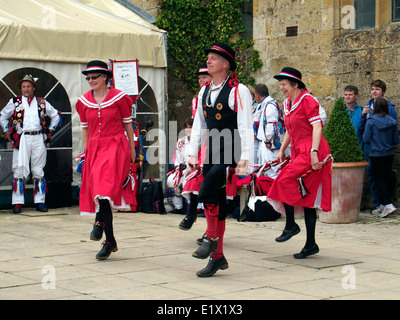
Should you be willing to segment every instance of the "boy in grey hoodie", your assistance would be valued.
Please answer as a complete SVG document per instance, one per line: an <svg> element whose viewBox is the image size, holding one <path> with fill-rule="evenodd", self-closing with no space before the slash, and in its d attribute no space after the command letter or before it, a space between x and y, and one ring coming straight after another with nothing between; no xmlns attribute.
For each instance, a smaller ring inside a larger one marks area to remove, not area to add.
<svg viewBox="0 0 400 320"><path fill-rule="evenodd" d="M369 152L370 162L378 193L378 197L380 204L377 211L379 217L385 217L397 210L391 202L391 190L390 185L392 164L394 156L394 146L399 143L399 137L397 127L397 122L390 116L388 102L383 98L379 98L375 100L373 112L372 116L366 121L365 130L363 136L364 143L369 144L370 145Z"/></svg>

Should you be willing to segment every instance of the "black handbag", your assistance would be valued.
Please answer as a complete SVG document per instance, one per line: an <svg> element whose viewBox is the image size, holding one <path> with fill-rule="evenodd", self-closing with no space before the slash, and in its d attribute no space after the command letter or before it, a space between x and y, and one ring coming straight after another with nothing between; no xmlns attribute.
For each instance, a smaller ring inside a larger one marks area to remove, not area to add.
<svg viewBox="0 0 400 320"><path fill-rule="evenodd" d="M142 184L141 197L141 212L148 213L155 213L162 214L166 213L164 205L164 196L161 184L153 178L150 178L148 183Z"/></svg>

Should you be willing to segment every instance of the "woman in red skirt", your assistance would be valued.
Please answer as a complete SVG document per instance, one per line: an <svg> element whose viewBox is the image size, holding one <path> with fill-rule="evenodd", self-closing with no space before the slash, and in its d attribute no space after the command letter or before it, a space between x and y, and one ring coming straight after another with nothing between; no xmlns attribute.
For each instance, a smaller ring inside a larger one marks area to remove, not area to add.
<svg viewBox="0 0 400 320"><path fill-rule="evenodd" d="M300 232L299 226L295 223L294 214L303 212L304 207L304 216L307 233L306 244L300 253L294 254L295 259L302 259L319 252L319 248L315 241L316 209L320 209L324 211L331 211L331 171L330 148L322 133L322 123L319 112L319 102L307 90L301 79L301 73L293 68L287 67L282 69L279 75L273 77L279 81L280 89L287 98L284 103L285 125L287 130L277 159L282 161L286 148L291 144L291 156L292 160L281 172L273 184L268 194L268 201L276 211L286 215L286 224L282 235L275 240L279 242L284 242ZM299 180L306 172L310 172L303 179L305 193L300 192Z"/></svg>
<svg viewBox="0 0 400 320"><path fill-rule="evenodd" d="M82 170L82 181L79 202L81 214L92 215L96 214L94 226L90 236L91 240L101 240L104 231L106 238L102 248L96 256L98 260L107 259L111 253L117 251L117 245L114 235L112 222L113 218L112 211L121 209L134 203L134 198L129 199L122 196L124 180L128 177L131 161L135 162L135 153L132 122L131 118L132 108L132 99L125 93L114 88L109 88L107 84L112 75L105 62L95 60L88 63L86 70L82 71L92 89L80 97L76 105L76 109L80 117L85 151L85 160Z"/></svg>

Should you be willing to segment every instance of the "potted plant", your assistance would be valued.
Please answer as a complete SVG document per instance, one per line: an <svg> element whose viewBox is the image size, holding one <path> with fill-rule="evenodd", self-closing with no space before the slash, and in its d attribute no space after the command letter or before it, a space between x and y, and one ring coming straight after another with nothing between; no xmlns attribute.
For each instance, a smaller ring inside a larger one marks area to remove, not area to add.
<svg viewBox="0 0 400 320"><path fill-rule="evenodd" d="M323 133L330 147L333 159L332 170L332 212L320 212L319 217L320 221L330 223L350 223L358 221L363 188L365 167L369 165L364 159L361 148L360 148L354 127L347 112L345 103L343 98L339 98L335 103L334 107Z"/></svg>

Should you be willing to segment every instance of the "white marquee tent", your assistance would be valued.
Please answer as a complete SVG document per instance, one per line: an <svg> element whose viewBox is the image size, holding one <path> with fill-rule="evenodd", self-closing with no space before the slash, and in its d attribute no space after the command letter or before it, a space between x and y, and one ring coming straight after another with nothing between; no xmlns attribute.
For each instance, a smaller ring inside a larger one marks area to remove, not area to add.
<svg viewBox="0 0 400 320"><path fill-rule="evenodd" d="M166 91L166 32L157 28L124 6L113 0L15 0L11 1L3 1L0 10L0 86L2 87L0 99L2 105L12 97L19 94L15 83L20 74L17 70L39 70L55 79L55 83L43 93L49 95L61 84L71 110L62 110L64 115L70 114L70 121L72 125L72 153L71 160L75 172L76 165L73 159L83 151L79 118L75 110L76 100L89 88L81 72L90 60L139 60L139 77L147 90L151 89L153 101L142 101L150 107L150 117L156 118L155 127L165 131L167 122ZM4 183L5 177L0 175L0 190L9 190L9 185ZM9 147L2 147L2 172L5 168L6 152ZM167 158L166 144L159 151L159 158ZM161 177L165 176L165 168L161 164L158 171ZM73 185L78 183L79 177L74 173Z"/></svg>

